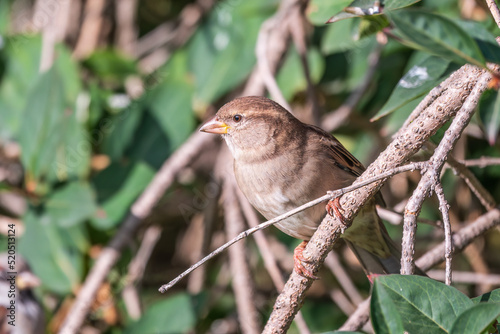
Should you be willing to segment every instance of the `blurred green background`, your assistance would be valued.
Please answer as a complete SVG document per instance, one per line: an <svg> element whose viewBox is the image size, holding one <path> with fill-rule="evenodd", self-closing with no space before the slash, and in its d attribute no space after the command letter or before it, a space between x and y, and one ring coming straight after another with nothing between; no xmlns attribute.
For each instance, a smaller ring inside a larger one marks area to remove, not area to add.
<svg viewBox="0 0 500 334"><path fill-rule="evenodd" d="M90 0L56 1L0 0L0 223L16 223L17 253L25 258L40 282L34 293L46 313L46 332L56 332L99 252L114 235L132 203L146 187L162 164L219 106L238 95L256 64L255 48L260 25L278 10L279 0L186 1L154 0L130 1ZM479 64L500 59L495 39L499 32L483 1L421 1L413 5L419 12L401 8L385 16L348 18L328 25L326 21L351 2L314 0L304 5L303 16L307 45L307 60L319 118L324 120L358 89L363 89L357 105L334 134L364 164L370 164L426 93L462 64L472 60ZM182 171L144 223L101 288L85 326L104 333L127 333L238 332L235 304L227 268L227 253L205 264L206 277L197 285L186 280L164 296L156 290L191 264L198 256L203 213L219 192L212 170L219 141L201 154L192 165ZM484 94L477 115L453 153L458 160L487 156L499 157L500 100L495 89ZM291 41L276 73L277 83L300 119L311 122L311 99L307 92L308 85L297 47ZM311 290L302 311L313 333L338 328L346 318L327 293L339 285L326 270ZM500 273L500 233L495 229L454 259L455 270ZM123 291L129 277L129 265L143 239L146 229L159 225L161 234L141 279L135 282L140 298L141 313L132 315ZM442 178L455 230L485 211L461 180L448 170ZM250 238L248 255L256 290L255 301L264 324L277 293L266 272L254 241ZM397 177L382 191L389 207L400 207L418 181L418 173ZM298 242L271 228L267 231L285 276L290 272L291 256L286 250L292 250ZM369 285L354 257L341 245L335 249L363 296L369 295ZM496 200L500 198L500 166L471 169ZM465 56L436 45L414 44L416 34L404 26L409 23L417 30L430 29L431 34L443 34L444 43L464 52ZM442 231L429 225L420 225L417 245L419 255L442 239ZM211 250L225 239L220 211L207 246ZM425 204L421 217L440 220L437 201L431 197ZM463 291L472 297L492 287L484 284L456 284ZM401 226L387 225L395 241L401 238ZM436 27L419 27L417 22L431 18ZM6 250L7 240L3 227L0 242ZM418 68L428 69L425 76L419 75ZM370 70L375 71L366 83L366 76ZM417 1L401 1L405 6ZM434 139L438 142L443 130Z"/></svg>

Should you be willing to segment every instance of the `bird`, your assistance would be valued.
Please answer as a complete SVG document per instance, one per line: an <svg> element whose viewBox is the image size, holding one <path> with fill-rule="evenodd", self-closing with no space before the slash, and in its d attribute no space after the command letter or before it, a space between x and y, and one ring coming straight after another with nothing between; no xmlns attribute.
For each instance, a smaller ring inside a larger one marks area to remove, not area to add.
<svg viewBox="0 0 500 334"><path fill-rule="evenodd" d="M220 134L225 141L234 159L233 168L237 183L242 192L255 209L267 219L272 219L297 207L322 196L328 192L351 185L356 178L362 174L365 168L333 135L318 127L301 122L295 116L273 100L260 96L246 96L232 100L221 107L214 117L201 126L200 131L213 134ZM397 245L392 241L376 211L376 201L383 202L381 195L377 193L361 210L354 220L352 226L346 230L342 237L357 257L370 280L379 275L400 273L400 251ZM294 270L301 276L317 279L304 265L307 260L302 253L307 243L327 213L336 214L342 219L342 209L338 201L326 208L319 204L278 222L275 226L283 232L295 238L303 240L294 251Z"/></svg>

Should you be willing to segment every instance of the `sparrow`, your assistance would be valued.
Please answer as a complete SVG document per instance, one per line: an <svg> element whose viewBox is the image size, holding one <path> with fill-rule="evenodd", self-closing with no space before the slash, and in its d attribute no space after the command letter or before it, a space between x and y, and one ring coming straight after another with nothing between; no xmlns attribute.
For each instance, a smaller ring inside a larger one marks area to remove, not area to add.
<svg viewBox="0 0 500 334"><path fill-rule="evenodd" d="M251 204L267 219L272 219L297 207L324 195L328 192L351 185L356 178L362 174L365 168L334 136L318 127L303 123L276 102L261 96L249 96L235 99L221 107L213 118L204 124L199 131L222 135L234 159L234 171L238 186ZM379 194L365 205L342 236L359 260L370 280L373 276L400 272L400 252L389 236L376 211L377 196L383 202ZM332 206L317 205L279 222L275 226L286 234L304 241L294 250L294 270L300 275L311 278L317 278L305 268L303 263L307 261L302 254L305 246L327 213L335 214L342 218L340 205L337 200Z"/></svg>

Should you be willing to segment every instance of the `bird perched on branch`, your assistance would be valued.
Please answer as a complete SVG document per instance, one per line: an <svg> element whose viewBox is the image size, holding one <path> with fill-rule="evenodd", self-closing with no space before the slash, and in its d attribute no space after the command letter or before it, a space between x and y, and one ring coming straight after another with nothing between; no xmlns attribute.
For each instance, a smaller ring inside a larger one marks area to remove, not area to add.
<svg viewBox="0 0 500 334"><path fill-rule="evenodd" d="M234 170L237 182L242 192L253 206L267 219L272 219L297 207L324 195L329 191L349 186L364 170L363 165L332 135L317 127L303 123L274 101L263 97L251 96L236 99L226 104L217 112L216 116L201 127L200 131L222 135L228 146L234 159ZM375 209L375 199L371 199L356 217L351 227L346 230L343 237L359 259L369 278L378 274L400 273L400 253L397 246L391 240ZM304 266L303 249L327 213L324 206L319 204L277 223L276 227L290 236L304 240L294 251L294 268L299 275L315 278ZM342 218L340 205L338 201L326 209Z"/></svg>

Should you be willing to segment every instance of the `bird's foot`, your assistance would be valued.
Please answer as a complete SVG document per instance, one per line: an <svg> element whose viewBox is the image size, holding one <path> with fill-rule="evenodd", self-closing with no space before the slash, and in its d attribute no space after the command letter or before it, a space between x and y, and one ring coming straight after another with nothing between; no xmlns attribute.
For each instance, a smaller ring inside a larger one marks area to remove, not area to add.
<svg viewBox="0 0 500 334"><path fill-rule="evenodd" d="M367 277L372 285L374 283L374 279L378 277L378 276L382 276L379 274L368 274Z"/></svg>
<svg viewBox="0 0 500 334"><path fill-rule="evenodd" d="M344 210L343 210L339 200L339 197L337 197L332 200L330 200L326 206L327 213L331 216L335 216L344 224L345 219L343 215L344 214Z"/></svg>
<svg viewBox="0 0 500 334"><path fill-rule="evenodd" d="M320 279L303 266L303 262L308 263L309 261L303 257L303 252L307 244L307 241L303 241L295 248L294 253L294 269L296 273L303 277L315 280Z"/></svg>

